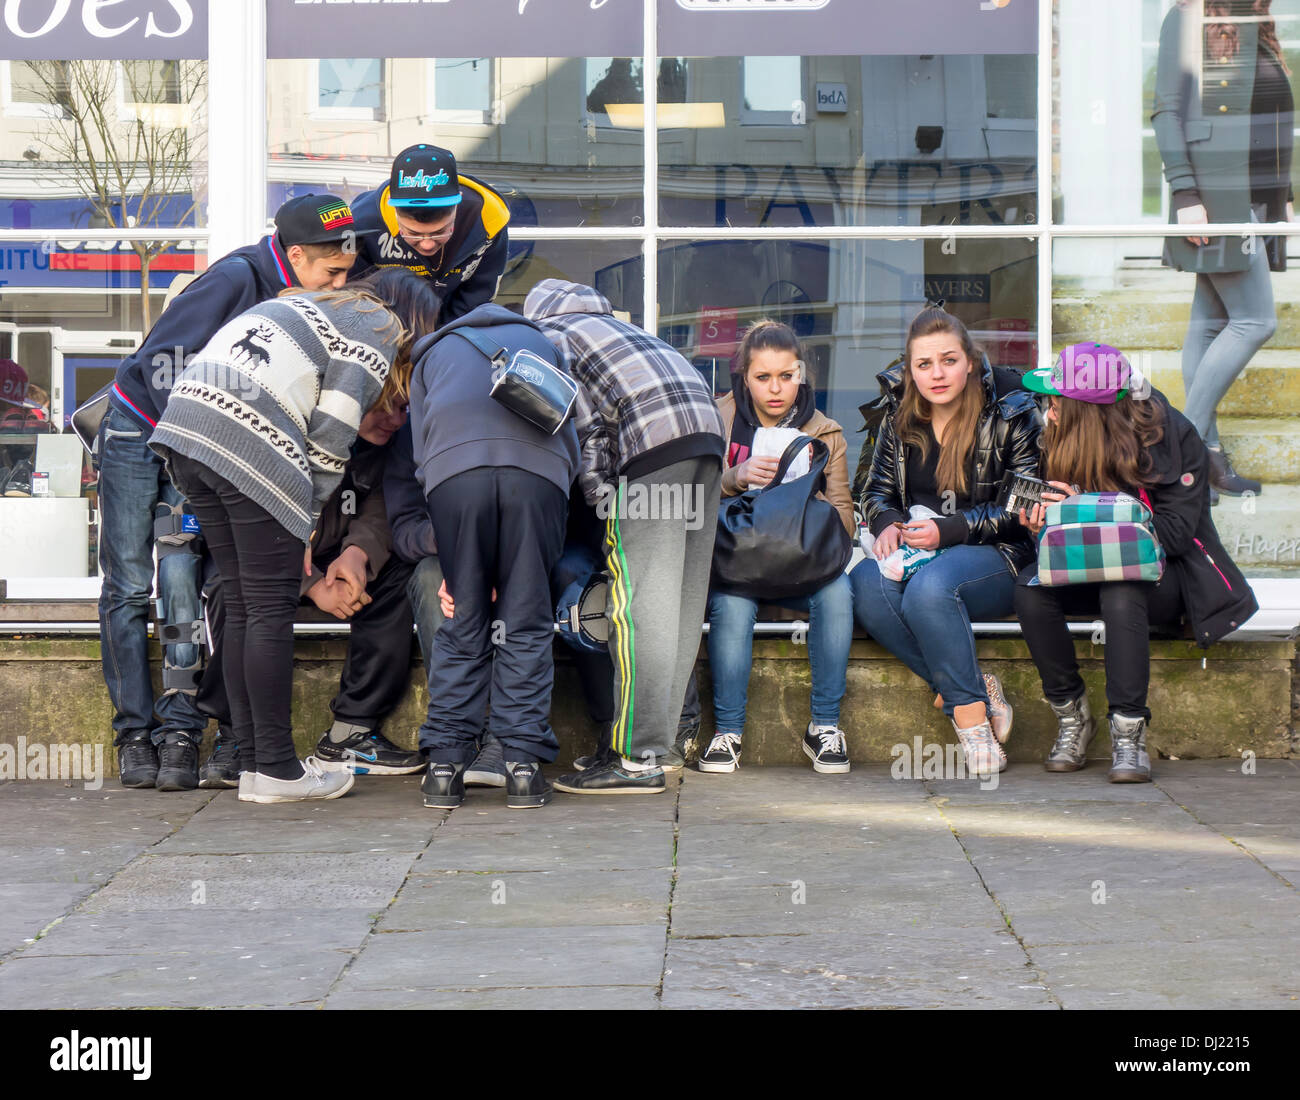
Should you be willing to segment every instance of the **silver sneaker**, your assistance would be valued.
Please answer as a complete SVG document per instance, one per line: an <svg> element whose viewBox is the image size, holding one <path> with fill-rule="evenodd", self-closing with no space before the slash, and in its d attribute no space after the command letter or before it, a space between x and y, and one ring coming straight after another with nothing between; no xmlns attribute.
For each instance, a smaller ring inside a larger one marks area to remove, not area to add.
<svg viewBox="0 0 1300 1100"><path fill-rule="evenodd" d="M983 679L989 699L988 714L990 724L999 743L1004 744L1008 741L1013 725L1014 711L1004 694L1000 680L994 673L982 673Z"/></svg>
<svg viewBox="0 0 1300 1100"><path fill-rule="evenodd" d="M1146 718L1112 714L1109 720L1112 751L1112 763L1107 777L1110 782L1149 782L1151 777L1149 756L1146 749Z"/></svg>
<svg viewBox="0 0 1300 1100"><path fill-rule="evenodd" d="M1068 772L1080 770L1086 765L1088 747L1096 732L1096 724L1091 714L1086 694L1064 704L1049 703L1058 720L1058 733L1054 744L1045 761L1045 769L1050 772Z"/></svg>
<svg viewBox="0 0 1300 1100"><path fill-rule="evenodd" d="M245 789L240 789L239 800L265 804L309 800L322 800L338 798L347 793L355 783L355 775L350 771L326 771L315 758L310 756L303 761L304 775L297 780L282 780L259 773L253 773Z"/></svg>
<svg viewBox="0 0 1300 1100"><path fill-rule="evenodd" d="M991 726L987 721L976 726L963 729L957 727L955 720L953 726L963 751L967 770L976 777L985 777L1005 770L1008 762L1005 753L998 742Z"/></svg>

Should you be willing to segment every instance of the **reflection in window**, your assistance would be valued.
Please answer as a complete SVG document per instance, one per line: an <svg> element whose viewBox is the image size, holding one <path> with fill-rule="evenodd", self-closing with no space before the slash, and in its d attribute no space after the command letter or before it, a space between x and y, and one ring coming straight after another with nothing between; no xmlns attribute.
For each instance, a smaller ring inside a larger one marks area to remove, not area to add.
<svg viewBox="0 0 1300 1100"><path fill-rule="evenodd" d="M621 106L624 110L615 112L612 121L618 125L624 125L623 119L633 115L640 126L643 95L643 64L641 58L591 58L586 61L587 85L586 110L592 116L611 115L608 109L611 104ZM657 87L659 104L686 103L686 59L669 57L660 59Z"/></svg>
<svg viewBox="0 0 1300 1100"><path fill-rule="evenodd" d="M460 120L451 116L464 116L465 121L483 121L490 116L492 108L492 72L493 62L491 58L475 57L471 58L439 58L434 61L434 109L447 121Z"/></svg>
<svg viewBox="0 0 1300 1100"><path fill-rule="evenodd" d="M376 116L382 107L383 73L381 59L321 59L318 66L318 89L317 104L319 108L331 110L340 109L371 112Z"/></svg>
<svg viewBox="0 0 1300 1100"><path fill-rule="evenodd" d="M163 60L123 61L123 97L125 102L133 104L178 104L184 102L180 62Z"/></svg>
<svg viewBox="0 0 1300 1100"><path fill-rule="evenodd" d="M0 63L6 71L6 86L4 90L4 105L6 112L37 117L45 116L66 117L66 107L70 94L69 62L51 60L47 61L16 61Z"/></svg>
<svg viewBox="0 0 1300 1100"><path fill-rule="evenodd" d="M1037 72L1036 55L986 55L984 61L987 98L987 116L991 119L1033 119L1036 114L1037 91L1036 86Z"/></svg>
<svg viewBox="0 0 1300 1100"><path fill-rule="evenodd" d="M746 123L800 124L804 121L802 70L802 58L795 56L756 56L743 58L742 96Z"/></svg>

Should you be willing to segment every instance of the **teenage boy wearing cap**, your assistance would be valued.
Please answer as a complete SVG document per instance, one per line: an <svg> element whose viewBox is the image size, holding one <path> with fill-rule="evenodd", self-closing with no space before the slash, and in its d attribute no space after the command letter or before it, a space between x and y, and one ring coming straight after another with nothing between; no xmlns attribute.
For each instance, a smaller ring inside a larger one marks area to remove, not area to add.
<svg viewBox="0 0 1300 1100"><path fill-rule="evenodd" d="M1043 467L1054 491L1044 498L1055 502L1072 493L1120 490L1141 498L1151 512L1151 526L1167 558L1164 573L1158 582L1123 581L1057 586L1039 584L1036 562L1023 569L1015 589L1015 607L1029 651L1039 671L1044 695L1058 719L1058 736L1044 763L1049 772L1069 772L1084 767L1095 728L1065 616L1099 614L1105 625L1106 690L1112 762L1108 777L1113 783L1150 781L1146 734L1151 717L1147 704L1150 665L1148 631L1151 624L1176 626L1184 618L1203 647L1243 624L1258 608L1250 589L1221 543L1211 517L1209 495L1211 466L1208 451L1194 425L1133 369L1125 356L1114 347L1093 343L1066 347L1053 367L1029 371L1023 377L1024 388L1046 396L1048 429L1043 434ZM1044 524L1045 506L1019 511L1020 521L1036 536Z"/></svg>
<svg viewBox="0 0 1300 1100"><path fill-rule="evenodd" d="M362 275L374 267L401 266L430 281L443 304L439 319L446 324L494 298L507 261L509 208L499 194L485 184L459 172L452 152L435 146L420 143L404 150L394 159L389 184L357 196L353 206L358 225L366 232L358 244L360 256L354 276Z"/></svg>
<svg viewBox="0 0 1300 1100"><path fill-rule="evenodd" d="M113 721L122 784L128 788L191 789L199 785L198 750L209 718L195 706L199 645L178 643L164 646L164 694L155 702L150 678L147 631L154 570L155 508L160 502L179 510L184 499L168 479L162 460L147 444L190 354L201 349L225 322L288 287L316 290L342 287L356 259L357 228L349 205L335 196L316 194L291 199L277 211L274 234L222 257L171 301L136 352L119 365L99 435L100 560L104 574L99 605L103 673L115 711ZM197 551L160 556L157 588L167 624L200 621L203 559ZM204 770L216 786L237 785L239 762L232 758L233 738L223 738ZM220 686L207 682L202 689L212 712L222 714ZM256 337L250 336L249 354L256 354Z"/></svg>

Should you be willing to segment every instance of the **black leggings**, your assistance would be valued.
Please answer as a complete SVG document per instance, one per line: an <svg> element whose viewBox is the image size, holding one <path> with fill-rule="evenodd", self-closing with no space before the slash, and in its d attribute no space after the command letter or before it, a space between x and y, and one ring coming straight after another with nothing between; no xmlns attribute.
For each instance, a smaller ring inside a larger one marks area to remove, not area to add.
<svg viewBox="0 0 1300 1100"><path fill-rule="evenodd" d="M173 477L197 519L221 577L225 621L222 642L222 664L233 732L243 760L255 762L257 772L288 781L303 776L291 733L291 690L293 670L293 627L302 576L305 545L265 511L214 471L184 456L174 455L171 461Z"/></svg>
<svg viewBox="0 0 1300 1100"><path fill-rule="evenodd" d="M1160 583L1125 582L1049 587L1023 583L1037 568L1031 567L1015 587L1015 607L1022 631L1040 675L1045 696L1052 703L1061 704L1078 698L1085 690L1065 616L1069 615L1100 615L1104 625L1105 672L1109 713L1151 719L1147 704L1150 662L1149 625L1177 624L1182 612L1182 603L1176 580L1167 573Z"/></svg>

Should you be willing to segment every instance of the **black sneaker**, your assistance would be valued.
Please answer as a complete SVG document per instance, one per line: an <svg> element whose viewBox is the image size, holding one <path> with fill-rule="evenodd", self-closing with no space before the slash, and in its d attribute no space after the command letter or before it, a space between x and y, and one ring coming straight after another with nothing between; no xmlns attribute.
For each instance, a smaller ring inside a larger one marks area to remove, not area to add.
<svg viewBox="0 0 1300 1100"><path fill-rule="evenodd" d="M481 749L474 761L465 771L464 780L466 786L499 787L507 786L507 766L504 759L501 743L494 737L489 735L484 738Z"/></svg>
<svg viewBox="0 0 1300 1100"><path fill-rule="evenodd" d="M663 769L628 771L621 756L613 755L612 759L574 774L560 777L554 785L557 790L577 794L612 795L661 793L667 789Z"/></svg>
<svg viewBox="0 0 1300 1100"><path fill-rule="evenodd" d="M231 734L218 731L212 753L199 770L199 787L206 789L238 788L242 767L239 746Z"/></svg>
<svg viewBox="0 0 1300 1100"><path fill-rule="evenodd" d="M124 787L135 789L154 788L157 779L159 768L158 755L148 732L142 732L124 741L118 748L118 757L120 780Z"/></svg>
<svg viewBox="0 0 1300 1100"><path fill-rule="evenodd" d="M705 773L727 774L735 771L739 767L741 751L741 737L733 733L716 733L705 750L700 756L697 762L698 770Z"/></svg>
<svg viewBox="0 0 1300 1100"><path fill-rule="evenodd" d="M465 796L465 790L463 778L465 767L463 763L430 762L427 763L425 775L421 785L424 806L434 808L455 808L461 804Z"/></svg>
<svg viewBox="0 0 1300 1100"><path fill-rule="evenodd" d="M541 764L533 762L511 762L504 765L506 769L506 804L508 808L535 808L543 806L552 800L552 787L543 777Z"/></svg>
<svg viewBox="0 0 1300 1100"><path fill-rule="evenodd" d="M359 731L342 742L333 742L327 733L319 740L313 755L324 769L330 771L350 770L359 775L400 775L415 774L425 769L421 752L401 749L390 741L380 731Z"/></svg>
<svg viewBox="0 0 1300 1100"><path fill-rule="evenodd" d="M189 735L179 732L168 732L159 751L159 768L154 786L161 791L195 790L199 784L198 766L199 746L197 741Z"/></svg>
<svg viewBox="0 0 1300 1100"><path fill-rule="evenodd" d="M814 770L819 773L844 773L850 771L850 766L844 733L837 726L817 726L810 722L803 739L803 752L812 759Z"/></svg>
<svg viewBox="0 0 1300 1100"><path fill-rule="evenodd" d="M610 745L602 745L596 752L575 758L572 766L579 771L583 771L617 759L617 755Z"/></svg>

